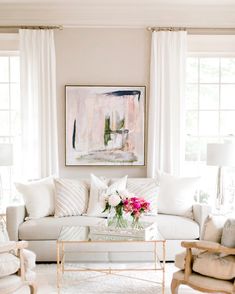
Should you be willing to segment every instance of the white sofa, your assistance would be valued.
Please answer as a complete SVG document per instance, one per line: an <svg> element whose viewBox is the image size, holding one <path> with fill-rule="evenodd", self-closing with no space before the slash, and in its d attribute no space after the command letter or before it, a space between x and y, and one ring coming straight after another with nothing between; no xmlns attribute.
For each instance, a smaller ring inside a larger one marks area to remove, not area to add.
<svg viewBox="0 0 235 294"><path fill-rule="evenodd" d="M37 261L56 261L56 241L63 225L95 225L101 219L96 217L82 216L77 216L56 218L52 216L37 219L25 220L26 214L26 209L24 205L19 206L9 206L7 209L7 228L10 239L15 241L22 240L28 241L29 249L35 252L37 256ZM192 203L193 219L180 216L161 214L160 213L156 216L144 216L144 221L156 221L160 232L166 240L166 260L173 261L176 254L182 250L180 245L182 240L192 240L199 239L202 226L206 217L210 212L210 207L206 205L196 204ZM112 253L112 245L104 244L95 245L96 250L105 252L98 254L94 253L86 254L79 252L93 250L84 245L80 246L75 254L70 258L78 260L100 261L151 260L153 255L147 252L143 254L130 254L116 251L133 250L148 251L150 244L142 244L140 249L137 244L127 244L123 244L124 247L120 248Z"/></svg>

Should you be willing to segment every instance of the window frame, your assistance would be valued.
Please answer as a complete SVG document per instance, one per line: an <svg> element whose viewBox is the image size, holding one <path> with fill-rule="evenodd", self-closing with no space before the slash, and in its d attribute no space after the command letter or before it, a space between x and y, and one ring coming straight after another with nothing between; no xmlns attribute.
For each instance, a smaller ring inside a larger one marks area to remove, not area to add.
<svg viewBox="0 0 235 294"><path fill-rule="evenodd" d="M235 58L235 52L211 52L207 51L203 52L192 51L187 53L187 58L198 58L198 81L193 83L186 80L186 89L188 85L193 85L197 86L198 90L197 97L197 108L187 108L185 103L185 115L191 111L197 112L197 134L188 134L186 128L186 120L185 123L185 147L184 162L187 163L200 163L198 164L205 162L201 158L200 144L200 140L210 138L215 140L218 142L223 142L224 140L235 139L235 132L232 134L227 134L225 135L221 133L221 112L227 112L234 111L235 113L235 108L231 109L221 109L221 85L235 85L235 81L232 83L221 83L221 58ZM200 81L200 58L219 58L219 82L201 83ZM217 109L200 109L200 85L217 85L219 93L218 97L219 101L218 102L219 104ZM218 129L217 127L218 133L215 135L204 135L200 134L200 113L206 112L210 112L210 111L218 114ZM188 138L196 139L199 144L199 148L197 154L197 160L187 160L186 155L186 142ZM187 65L187 60L186 63Z"/></svg>
<svg viewBox="0 0 235 294"><path fill-rule="evenodd" d="M13 84L18 85L19 85L20 88L20 75L19 78L19 82L12 82L10 76L11 78L11 69L10 58L13 57L20 57L20 53L19 50L15 50L7 51L0 50L0 57L8 57L8 81L6 82L0 82L1 85L4 84L8 85L9 97L9 101L8 106L9 107L0 109L0 112L7 112L9 116L8 120L9 126L9 131L8 135L0 135L0 141L4 143L13 143L15 138L18 136L13 133L13 127L12 118L13 112L18 110L16 108L12 107L12 91L11 87ZM4 188L4 182L2 188L3 194L2 203L0 203L4 206L10 203L15 200L16 195L13 184L13 170L15 166L15 164L12 166L2 167L0 168L8 169L9 171L9 189Z"/></svg>

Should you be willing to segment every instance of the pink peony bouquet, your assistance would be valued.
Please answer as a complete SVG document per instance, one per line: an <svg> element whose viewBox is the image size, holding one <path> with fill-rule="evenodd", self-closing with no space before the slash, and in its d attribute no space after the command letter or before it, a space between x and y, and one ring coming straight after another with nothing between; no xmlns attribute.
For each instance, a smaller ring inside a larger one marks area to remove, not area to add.
<svg viewBox="0 0 235 294"><path fill-rule="evenodd" d="M150 203L145 200L146 199L135 197L130 197L132 198L128 198L123 201L123 209L126 213L130 213L130 214L136 221L142 215L140 214L146 213L150 211Z"/></svg>
<svg viewBox="0 0 235 294"><path fill-rule="evenodd" d="M105 195L104 199L105 201L105 206L104 211L108 211L110 212L112 208L115 210L115 214L114 218L115 218L118 224L117 226L121 226L123 227L127 226L127 222L123 220L123 212L130 215L133 219L133 227L138 228L140 228L139 221L140 216L144 213L146 213L150 211L150 203L146 201L146 200L142 198L136 197L132 194L128 193L130 192L124 191L120 192L116 191L117 192L110 195Z"/></svg>

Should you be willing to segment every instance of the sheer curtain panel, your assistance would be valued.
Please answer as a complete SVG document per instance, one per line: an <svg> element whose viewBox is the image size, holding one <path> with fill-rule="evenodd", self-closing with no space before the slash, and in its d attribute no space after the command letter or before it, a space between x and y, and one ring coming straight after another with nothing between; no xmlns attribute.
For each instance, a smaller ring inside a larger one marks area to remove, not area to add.
<svg viewBox="0 0 235 294"><path fill-rule="evenodd" d="M55 57L54 34L53 30L38 30L22 29L19 31L20 41L20 57L21 79L22 122L22 146L23 160L22 164L23 172L23 177L27 179L33 179L45 177L54 174L58 174L58 149L57 126L56 93L56 62Z"/></svg>
<svg viewBox="0 0 235 294"><path fill-rule="evenodd" d="M185 77L185 69L187 49L187 33L184 31L160 31L152 33L151 61L150 74L150 91L149 110L148 133L148 160L147 173L148 177L155 177L158 170L176 175L180 175L181 164L184 154L183 131L184 133L184 99Z"/></svg>

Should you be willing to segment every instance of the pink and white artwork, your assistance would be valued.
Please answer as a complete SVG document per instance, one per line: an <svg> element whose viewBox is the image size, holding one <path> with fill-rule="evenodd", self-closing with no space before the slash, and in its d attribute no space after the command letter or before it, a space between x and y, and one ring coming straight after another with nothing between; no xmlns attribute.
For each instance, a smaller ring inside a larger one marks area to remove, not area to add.
<svg viewBox="0 0 235 294"><path fill-rule="evenodd" d="M91 86L66 86L66 165L145 165L145 153L144 149L145 145L144 139L145 125L145 87L141 86L133 87Z"/></svg>

